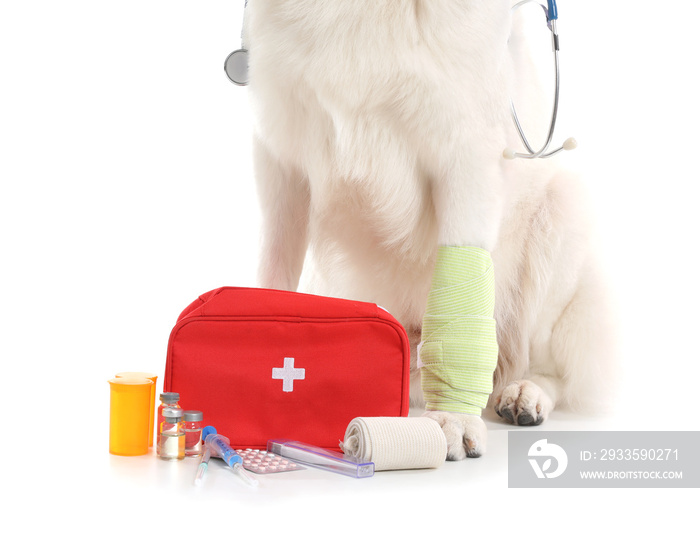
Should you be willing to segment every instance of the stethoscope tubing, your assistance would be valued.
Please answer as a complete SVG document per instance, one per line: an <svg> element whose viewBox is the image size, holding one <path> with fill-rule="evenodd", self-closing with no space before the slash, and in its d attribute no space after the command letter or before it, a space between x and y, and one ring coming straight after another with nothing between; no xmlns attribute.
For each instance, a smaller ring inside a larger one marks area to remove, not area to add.
<svg viewBox="0 0 700 546"><path fill-rule="evenodd" d="M575 139L567 139L563 145L551 151L548 150L552 142L558 114L559 104L560 82L559 41L557 26L558 13L555 0L547 0L548 6L544 6L536 0L522 0L514 5L511 9L512 13L523 5L533 2L538 4L544 10L548 27L551 32L554 62L555 81L553 107L548 134L544 144L537 152L529 142L525 135L517 114L513 100L510 101L511 112L513 120L520 138L528 153L516 152L507 149L503 156L510 159L516 158L533 159L543 159L551 157L562 151L576 147Z"/></svg>
<svg viewBox="0 0 700 546"><path fill-rule="evenodd" d="M525 135L516 112L514 104L512 100L510 102L512 117L521 140L523 144L529 153L515 153L515 157L524 158L548 158L562 151L565 147L561 146L553 151L547 151L552 142L558 114L559 104L560 80L558 37L556 26L556 21L553 20L549 22L551 28L553 37L554 58L555 80L554 98L551 119L547 138L545 144L537 151L531 146ZM516 5L527 3L532 0L525 0Z"/></svg>

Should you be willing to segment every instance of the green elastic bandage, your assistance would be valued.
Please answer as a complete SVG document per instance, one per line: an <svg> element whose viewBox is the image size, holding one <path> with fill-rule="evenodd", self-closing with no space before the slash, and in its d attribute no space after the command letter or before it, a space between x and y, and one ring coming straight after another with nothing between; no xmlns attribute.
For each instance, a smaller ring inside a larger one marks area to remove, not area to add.
<svg viewBox="0 0 700 546"><path fill-rule="evenodd" d="M480 415L493 388L493 373L497 364L498 350L494 312L495 289L493 267L489 252L475 247L453 247L443 246L438 249L437 259L422 328L422 342L419 348L419 364L421 368L422 386L427 409Z"/></svg>

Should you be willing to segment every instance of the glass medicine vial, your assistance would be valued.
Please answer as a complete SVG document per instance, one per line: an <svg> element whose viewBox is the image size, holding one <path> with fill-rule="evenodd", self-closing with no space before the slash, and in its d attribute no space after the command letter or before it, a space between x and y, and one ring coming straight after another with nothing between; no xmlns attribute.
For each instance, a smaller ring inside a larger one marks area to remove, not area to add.
<svg viewBox="0 0 700 546"><path fill-rule="evenodd" d="M185 458L185 438L183 416L184 412L181 408L167 407L162 410L163 420L160 426L159 433L159 458L167 460L176 460Z"/></svg>
<svg viewBox="0 0 700 546"><path fill-rule="evenodd" d="M185 445L185 457L196 457L202 454L202 430L203 412L195 410L185 410L184 415Z"/></svg>
<svg viewBox="0 0 700 546"><path fill-rule="evenodd" d="M176 393L163 392L160 396L161 403L157 410L156 443L156 447L157 455L160 455L160 443L161 425L164 420L162 413L163 409L170 407L175 408L180 408L179 403L180 395Z"/></svg>

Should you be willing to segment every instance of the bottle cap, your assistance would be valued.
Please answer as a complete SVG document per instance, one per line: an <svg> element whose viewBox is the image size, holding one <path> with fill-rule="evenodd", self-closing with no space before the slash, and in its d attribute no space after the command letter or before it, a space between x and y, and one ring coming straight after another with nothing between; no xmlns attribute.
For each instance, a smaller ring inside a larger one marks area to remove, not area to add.
<svg viewBox="0 0 700 546"><path fill-rule="evenodd" d="M179 422L182 418L184 411L180 408L168 408L163 408L162 414L168 423L175 423Z"/></svg>
<svg viewBox="0 0 700 546"><path fill-rule="evenodd" d="M170 403L178 402L181 396L177 393L167 393L165 392L160 394L160 400L161 402Z"/></svg>
<svg viewBox="0 0 700 546"><path fill-rule="evenodd" d="M203 412L196 410L186 410L184 413L184 420L188 422L198 422L203 420Z"/></svg>

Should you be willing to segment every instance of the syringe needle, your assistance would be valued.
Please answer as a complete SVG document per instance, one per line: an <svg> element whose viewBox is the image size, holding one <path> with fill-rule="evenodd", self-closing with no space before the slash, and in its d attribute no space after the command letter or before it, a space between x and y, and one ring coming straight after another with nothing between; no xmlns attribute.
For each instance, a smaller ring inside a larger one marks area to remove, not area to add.
<svg viewBox="0 0 700 546"><path fill-rule="evenodd" d="M198 465L198 467L194 482L195 485L201 485L205 473L209 464L203 462Z"/></svg>
<svg viewBox="0 0 700 546"><path fill-rule="evenodd" d="M257 487L259 483L257 479L253 478L250 473L245 470L241 463L235 463L232 468L238 475L240 477L249 485L253 487Z"/></svg>
<svg viewBox="0 0 700 546"><path fill-rule="evenodd" d="M208 467L208 462L210 458L210 453L209 449L205 449L203 453L201 458L201 462L199 463L197 471L194 482L195 485L201 485L203 479Z"/></svg>

